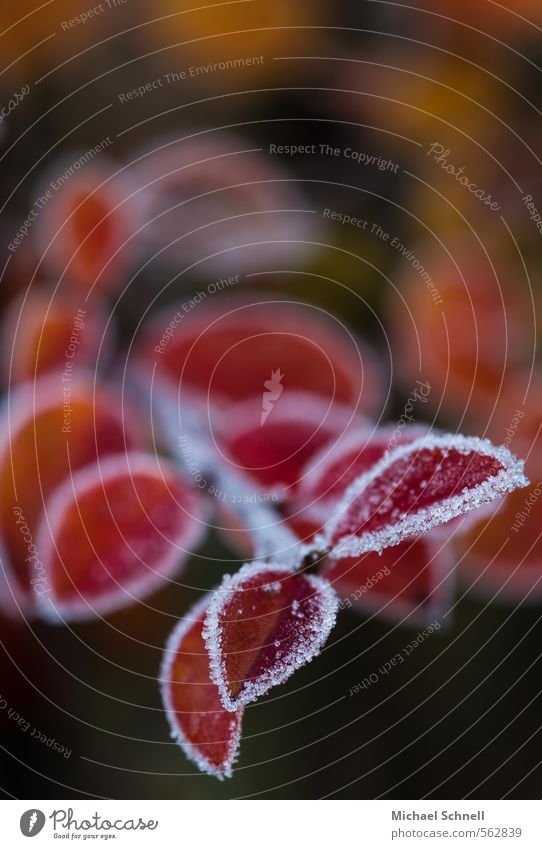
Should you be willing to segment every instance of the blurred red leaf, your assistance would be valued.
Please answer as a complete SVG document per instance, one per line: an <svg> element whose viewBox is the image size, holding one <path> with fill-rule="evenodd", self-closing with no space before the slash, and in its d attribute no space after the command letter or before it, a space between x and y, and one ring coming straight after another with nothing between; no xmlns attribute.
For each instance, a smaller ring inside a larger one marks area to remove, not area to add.
<svg viewBox="0 0 542 849"><path fill-rule="evenodd" d="M320 231L318 219L308 211L302 212L307 203L300 183L290 178L277 157L272 158L247 148L247 140L227 132L214 131L211 135L200 131L177 140L171 137L153 138L151 146L142 151L131 167L135 181L145 188L145 198L148 208L146 225L141 234L149 254L168 266L183 267L202 264L214 275L231 273L231 269L262 272L270 264L285 263L289 269L305 262L314 250ZM195 48L196 37L189 46L185 22L183 26L185 46L182 52ZM238 276L215 288L211 292L238 283ZM275 7L278 0L267 0ZM169 30L175 16L170 16ZM261 3L257 14L262 14ZM201 23L201 12L197 16Z"/></svg>
<svg viewBox="0 0 542 849"><path fill-rule="evenodd" d="M63 483L50 497L38 532L37 545L44 572L40 588L35 587L42 615L51 619L89 618L114 610L146 596L177 571L201 536L204 518L203 506L198 494L187 487L174 468L150 455L129 453L114 456L81 469Z"/></svg>
<svg viewBox="0 0 542 849"><path fill-rule="evenodd" d="M2 359L3 370L10 383L33 379L38 375L57 369L61 375L65 370L67 361L70 369L95 366L98 355L102 358L107 357L114 333L114 322L109 321L105 305L95 295L89 303L73 296L34 290L11 303L2 323L3 340Z"/></svg>
<svg viewBox="0 0 542 849"><path fill-rule="evenodd" d="M240 470L264 486L285 487L286 491L279 494L280 501L297 485L303 468L317 452L327 445L331 452L353 420L352 411L340 405L332 405L320 397L307 393L285 391L262 424L261 419L261 396L229 407L221 422L219 416L220 447L228 460Z"/></svg>
<svg viewBox="0 0 542 849"><path fill-rule="evenodd" d="M461 243L448 257L421 244L420 249L424 267L437 283L441 305L437 308L424 287L419 287L419 272L411 264L396 278L400 299L390 292L387 307L391 342L398 376L404 388L411 387L417 376L423 375L432 387L427 403L435 411L445 411L457 421L466 416L479 424L492 418L489 414L498 399L504 379L519 380L522 372L530 368L532 355L530 342L525 328L532 324L531 306L521 287L517 285L517 273L501 258L498 278L488 259L475 256ZM456 251L461 257L460 268L455 264Z"/></svg>
<svg viewBox="0 0 542 849"><path fill-rule="evenodd" d="M126 247L132 234L136 232L140 213L137 195L131 183L102 155L99 164L95 163L65 177L66 171L79 159L76 150L72 159L54 163L44 184L44 191L50 190L53 182L55 187L44 215L40 217L37 232L41 261L53 276L65 274L75 287L85 291L95 287L111 289L123 282L127 268L133 260L136 249L133 241Z"/></svg>
<svg viewBox="0 0 542 849"><path fill-rule="evenodd" d="M465 586L476 595L486 600L518 604L539 604L542 596L542 479L538 481L525 490L511 493L493 515L484 519L469 529L469 533L461 537L457 545L462 555L459 559L459 573Z"/></svg>
<svg viewBox="0 0 542 849"><path fill-rule="evenodd" d="M91 377L81 375L63 382L59 376L46 375L31 383L23 384L10 394L3 409L0 442L0 531L5 545L9 570L13 572L12 583L28 595L33 571L28 562L29 546L35 543L21 532L25 525L34 536L49 493L74 471L100 457L140 447L143 441L137 430L137 418L122 407L119 397L111 389L95 385ZM20 510L20 521L14 520L14 510Z"/></svg>
<svg viewBox="0 0 542 849"><path fill-rule="evenodd" d="M317 309L295 302L259 295L257 300L223 295L218 306L197 302L197 310L187 308L187 303L174 305L151 321L139 348L139 366L164 379L174 392L190 393L195 403L228 406L231 402L257 398L258 416L261 412L266 384L279 369L285 391L301 391L366 411L377 408L382 395L380 372L375 356L350 335L342 325Z"/></svg>
<svg viewBox="0 0 542 849"><path fill-rule="evenodd" d="M449 546L427 534L421 538L405 540L394 547L384 549L379 555L373 551L354 558L330 559L324 574L341 598L341 608L353 607L370 614L375 614L399 623L408 618L410 624L417 622L425 624L441 617L449 606L454 576L454 561Z"/></svg>

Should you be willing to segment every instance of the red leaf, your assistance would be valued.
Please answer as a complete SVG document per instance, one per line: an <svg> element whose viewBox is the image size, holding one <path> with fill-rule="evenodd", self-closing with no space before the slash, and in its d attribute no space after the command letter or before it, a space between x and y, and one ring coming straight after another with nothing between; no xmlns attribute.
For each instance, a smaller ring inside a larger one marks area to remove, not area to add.
<svg viewBox="0 0 542 849"><path fill-rule="evenodd" d="M391 426L372 428L366 426L361 429L353 429L342 436L340 440L329 442L318 453L311 457L300 475L300 483L288 507L288 522L305 538L309 538L322 528L335 508L338 499L346 490L351 483L374 466L387 453L394 449L399 441L403 444L411 442L426 433L428 429L417 426L406 427L400 430Z"/></svg>
<svg viewBox="0 0 542 849"><path fill-rule="evenodd" d="M368 551L378 551L448 521L528 483L523 473L523 465L504 447L496 448L489 441L452 435L435 436L431 435L399 448L354 482L347 491L325 533L325 541L332 544L334 557L354 557Z"/></svg>
<svg viewBox="0 0 542 849"><path fill-rule="evenodd" d="M494 515L477 523L459 541L461 556L459 570L463 585L480 598L503 603L540 604L542 597L542 480L538 480L526 490L509 494Z"/></svg>
<svg viewBox="0 0 542 849"><path fill-rule="evenodd" d="M31 582L36 576L35 564L27 559L34 551L36 530L49 494L74 471L108 455L139 448L142 443L133 412L124 409L116 392L100 385L95 386L91 377L82 376L62 382L60 375L46 375L31 383L23 384L10 394L3 411L0 432L0 528L9 562L10 580L30 600Z"/></svg>
<svg viewBox="0 0 542 849"><path fill-rule="evenodd" d="M314 242L318 240L318 223L315 216L303 211L307 203L298 180L290 180L277 159L247 148L245 141L228 132L214 133L212 138L199 132L182 139L153 139L151 146L137 157L131 169L136 183L145 188L147 223L141 235L149 254L172 268L204 264L205 271L214 275L231 274L231 269L262 272L267 267L283 263L289 268L304 260L315 248ZM212 295L230 286L243 285L238 274L209 285L208 294ZM205 9L198 10L197 38L201 38ZM189 23L185 22L183 40L192 42ZM266 12L262 12L269 27L270 21ZM166 12L177 11L173 5ZM207 5L197 2L195 8ZM243 27L247 26L245 11Z"/></svg>
<svg viewBox="0 0 542 849"><path fill-rule="evenodd" d="M140 222L140 209L132 185L102 156L100 161L70 176L69 180L58 186L48 204L46 215L40 217L36 231L43 264L54 276L66 274L76 287L85 291L96 286L100 288L112 288L119 285L134 257L134 241L128 242ZM56 182L62 176L66 165L57 161L50 172Z"/></svg>
<svg viewBox="0 0 542 849"><path fill-rule="evenodd" d="M396 622L402 622L408 618L410 624L417 622L426 624L436 619L440 619L449 606L454 575L455 562L451 555L450 547L428 534L419 538L406 540L393 547L384 549L380 555L373 551L359 557L330 560L324 574L341 598L340 608L355 607L366 613L375 614Z"/></svg>
<svg viewBox="0 0 542 849"><path fill-rule="evenodd" d="M240 741L241 723L244 707L234 713L225 710L222 706L218 689L210 679L209 659L202 633L202 628L210 598L207 594L186 615L177 625L169 637L165 650L160 676L162 697L172 736L190 759L202 770L221 779L231 777L233 764L237 755Z"/></svg>
<svg viewBox="0 0 542 849"><path fill-rule="evenodd" d="M74 619L89 618L117 609L147 595L174 574L201 536L204 514L198 495L186 486L175 470L151 455L123 453L83 468L68 479L52 494L38 532L37 547L44 570L41 593L37 591L41 612L48 618Z"/></svg>
<svg viewBox="0 0 542 849"><path fill-rule="evenodd" d="M70 371L76 371L82 367L96 367L98 357L102 363L107 356L115 337L114 323L102 301L95 294L88 302L69 294L61 294L39 290L24 293L24 297L15 299L10 305L2 321L2 365L6 378L12 387L14 383L34 379L38 376L57 369L60 375L67 371L66 362Z"/></svg>
<svg viewBox="0 0 542 849"><path fill-rule="evenodd" d="M326 640L334 624L337 607L337 598L329 583L321 578L294 572L284 566L255 562L246 565L234 576L227 575L211 601L205 622L204 634L210 659L211 677L218 687L223 705L227 710L232 711L266 693L271 687L287 680L293 672L314 657Z"/></svg>
<svg viewBox="0 0 542 849"><path fill-rule="evenodd" d="M332 450L352 421L352 411L340 405L333 405L320 397L306 393L285 391L270 411L268 418L261 424L261 396L229 407L224 416L219 416L220 446L226 457L237 469L266 487L286 487L286 495L299 481L302 469L316 453L326 446L328 451ZM277 494L278 500L283 500L285 493L281 491Z"/></svg>
<svg viewBox="0 0 542 849"><path fill-rule="evenodd" d="M529 321L530 305L515 282L515 272L504 260L500 263L498 280L489 261L481 261L469 252L463 243L459 270L453 248L448 256L440 249L431 252L424 244L424 268L437 285L442 306L436 310L434 301L419 284L419 271L411 263L405 264L405 271L396 282L397 290L389 291L387 302L388 323L394 366L405 390L412 385L413 376L422 374L432 387L428 400L429 408L449 411L457 420L466 415L475 421L484 421L501 393L503 376L515 374L515 381L529 360L529 341L525 329Z"/></svg>
<svg viewBox="0 0 542 849"><path fill-rule="evenodd" d="M139 348L139 364L142 370L164 380L177 397L178 390L186 398L188 393L198 406L220 405L226 408L233 402L252 398L257 399L258 417L262 412L266 384L279 369L284 390L308 392L331 401L366 410L377 408L382 394L382 382L376 357L348 333L342 325L312 307L262 294L256 301L253 294L251 300L238 297L222 297L219 305L197 303L197 309L188 312L186 304L173 305L152 321Z"/></svg>

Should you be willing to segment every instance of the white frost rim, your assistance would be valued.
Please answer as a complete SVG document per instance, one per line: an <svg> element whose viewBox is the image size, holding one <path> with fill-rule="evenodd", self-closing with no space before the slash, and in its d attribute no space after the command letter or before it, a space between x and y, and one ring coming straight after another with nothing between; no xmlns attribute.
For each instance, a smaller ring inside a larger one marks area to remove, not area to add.
<svg viewBox="0 0 542 849"><path fill-rule="evenodd" d="M207 593L193 605L185 615L177 624L167 639L161 664L159 678L160 689L170 730L170 736L179 745L186 755L200 770L223 780L232 776L232 768L238 756L241 736L241 721L244 708L238 709L238 728L231 740L227 758L223 765L223 769L219 769L204 756L185 736L177 719L170 693L171 683L171 668L182 641L187 633L200 617L201 613L208 607L211 596Z"/></svg>
<svg viewBox="0 0 542 849"><path fill-rule="evenodd" d="M108 614L146 597L163 584L164 578L169 578L179 571L190 553L203 536L206 511L204 503L187 487L186 492L190 499L190 524L172 539L171 549L143 575L104 595L81 596L79 600L64 602L59 599L51 579L50 563L56 554L54 530L59 527L66 513L78 498L92 489L118 477L124 473L131 478L132 474L144 473L161 480L177 481L179 474L170 463L153 455L139 452L128 452L115 455L109 455L77 470L54 490L48 500L47 507L40 520L36 535L36 545L45 574L43 581L50 589L46 596L37 596L37 612L40 617L54 624L91 619Z"/></svg>
<svg viewBox="0 0 542 849"><path fill-rule="evenodd" d="M210 670L211 678L218 687L222 703L225 709L231 712L235 711L240 707L255 701L258 697L268 692L271 687L281 684L288 680L292 673L315 657L327 639L334 625L339 604L338 596L329 582L317 576L299 573L299 577L303 577L320 597L322 604L322 622L319 628L318 637L304 652L303 662L294 659L279 672L273 672L272 681L257 679L244 683L239 694L235 699L231 697L227 683L225 666L222 656L222 630L219 620L223 608L231 599L243 581L269 569L289 577L296 574L292 569L270 562L253 561L244 565L235 575L225 575L222 583L214 593L208 609L203 632L210 660Z"/></svg>
<svg viewBox="0 0 542 849"><path fill-rule="evenodd" d="M329 548L336 527L344 517L354 500L375 480L395 462L417 453L420 449L441 448L455 449L464 454L474 452L498 460L504 467L502 471L460 495L453 496L430 508L423 508L394 524L375 532L364 533L360 536L349 534L341 538L331 551L332 556L336 558L355 556L371 551L380 551L386 547L396 545L407 537L416 536L429 530L436 525L444 523L517 488L528 485L529 481L525 478L523 461L519 460L504 446L495 447L489 440L450 434L438 435L429 434L399 448L377 463L373 468L356 479L349 487L324 531L318 538L317 543Z"/></svg>

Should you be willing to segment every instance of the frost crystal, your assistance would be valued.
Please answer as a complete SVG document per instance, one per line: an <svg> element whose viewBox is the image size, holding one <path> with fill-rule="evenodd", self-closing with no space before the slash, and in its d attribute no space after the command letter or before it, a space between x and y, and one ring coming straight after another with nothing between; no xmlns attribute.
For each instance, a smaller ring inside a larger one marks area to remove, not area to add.
<svg viewBox="0 0 542 849"><path fill-rule="evenodd" d="M266 693L273 686L285 682L295 670L311 660L318 653L334 625L338 602L335 592L327 581L319 577L294 572L289 568L273 563L255 562L245 565L234 577L227 575L213 597L208 609L203 632L210 660L210 673L219 690L222 704L230 712ZM269 585L279 587L278 592L268 593Z"/></svg>
<svg viewBox="0 0 542 849"><path fill-rule="evenodd" d="M358 556L369 551L379 551L457 517L528 483L523 473L523 463L515 458L505 447L496 448L487 440L450 435L429 435L397 449L360 477L349 487L318 543L331 547L334 558Z"/></svg>

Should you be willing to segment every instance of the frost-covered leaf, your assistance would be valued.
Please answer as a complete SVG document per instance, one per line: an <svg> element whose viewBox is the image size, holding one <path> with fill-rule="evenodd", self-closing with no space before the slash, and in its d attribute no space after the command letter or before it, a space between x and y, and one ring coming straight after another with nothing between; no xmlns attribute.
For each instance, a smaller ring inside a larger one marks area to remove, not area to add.
<svg viewBox="0 0 542 849"><path fill-rule="evenodd" d="M376 614L391 621L426 624L441 617L449 608L455 574L455 562L450 547L430 533L418 538L406 540L377 554L374 550L357 557L334 560L328 557L328 564L323 574L332 584L341 599L340 607L344 609L355 608L369 614Z"/></svg>
<svg viewBox="0 0 542 849"><path fill-rule="evenodd" d="M326 640L334 624L338 601L335 593L328 582L318 577L295 572L278 564L256 562L245 565L235 576L226 576L211 600L205 622L204 634L209 655L212 679L218 686L223 706L230 711L253 701L272 687L287 680L293 672L314 657Z"/></svg>
<svg viewBox="0 0 542 849"><path fill-rule="evenodd" d="M81 374L63 383L59 375L51 374L21 385L8 396L0 416L0 530L13 579L30 602L32 581L40 577L35 547L37 527L50 493L75 471L99 458L125 451L143 447L143 439L138 430L138 417L122 405L117 393L108 387L95 384L92 377Z"/></svg>
<svg viewBox="0 0 542 849"><path fill-rule="evenodd" d="M231 777L233 764L237 756L239 746L243 707L233 713L223 708L217 686L210 680L209 659L202 632L203 624L211 596L207 595L189 610L170 635L166 645L160 674L162 698L171 730L171 735L183 750L187 757L197 765L200 770L210 773L220 779Z"/></svg>
<svg viewBox="0 0 542 849"><path fill-rule="evenodd" d="M488 440L450 435L435 436L431 435L399 448L358 479L349 487L324 533L324 542L331 545L334 557L354 557L369 551L379 551L439 525L527 484L522 464L504 447L495 448Z"/></svg>
<svg viewBox="0 0 542 849"><path fill-rule="evenodd" d="M198 307L187 311L187 303L175 304L157 315L145 329L145 334L138 347L137 359L138 373L161 378L177 400L178 392L203 410L219 405L226 409L233 402L254 399L259 421L270 400L268 381L275 383L273 412L268 417L270 421L288 392L301 391L310 393L331 402L359 408L364 412L377 409L380 405L383 383L378 362L373 352L355 338L339 323L320 311L303 304L260 293L256 299L253 291L250 298L226 295L193 305ZM282 376L280 383L284 390L279 398L277 370Z"/></svg>
<svg viewBox="0 0 542 849"><path fill-rule="evenodd" d="M296 486L301 476L303 467L310 463L312 457L326 446L331 453L353 421L352 410L339 404L333 404L317 395L286 390L268 410L268 414L262 425L262 401L260 396L228 407L227 412L216 417L219 444L225 458L239 470L263 486L276 487L278 499L282 501Z"/></svg>
<svg viewBox="0 0 542 849"><path fill-rule="evenodd" d="M300 483L288 504L288 521L305 540L318 532L329 519L335 508L338 500L351 483L373 467L382 457L396 448L398 443L403 444L409 443L427 433L427 429L416 425L399 428L391 425L378 428L366 426L360 428L355 427L343 434L340 439L328 443L306 463L300 474Z"/></svg>
<svg viewBox="0 0 542 849"><path fill-rule="evenodd" d="M91 618L125 606L148 595L176 572L199 540L204 528L205 513L197 491L188 488L175 469L151 455L130 453L113 456L75 472L50 497L38 531L37 546L44 572L39 600L40 612L52 620Z"/></svg>

